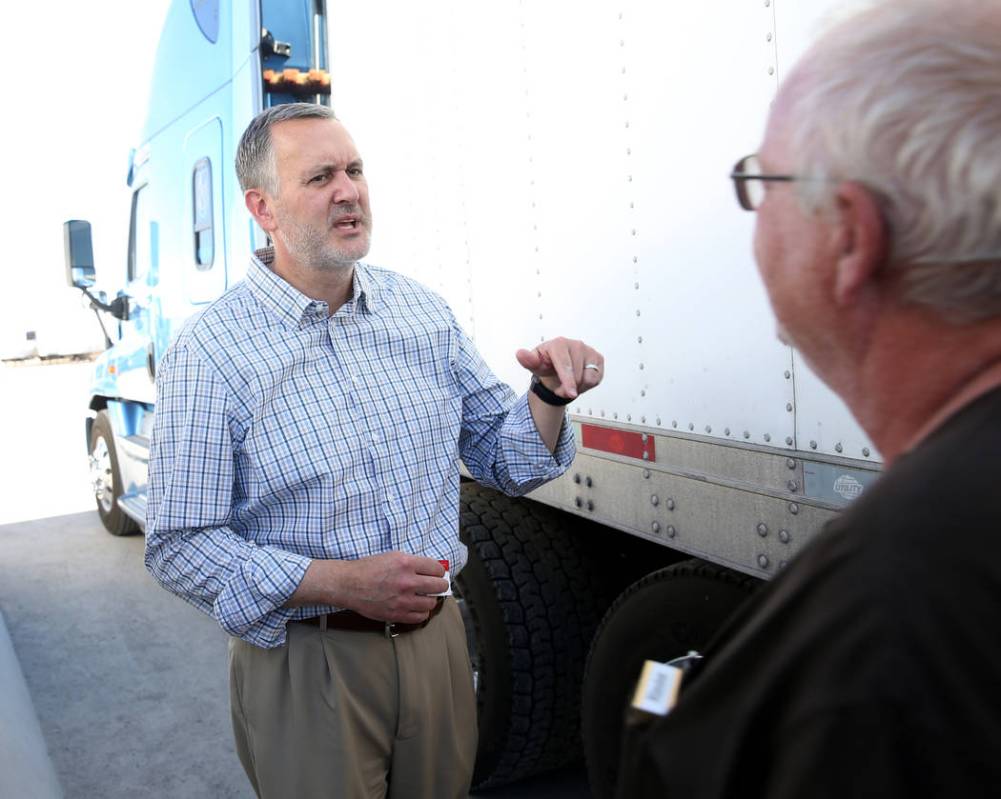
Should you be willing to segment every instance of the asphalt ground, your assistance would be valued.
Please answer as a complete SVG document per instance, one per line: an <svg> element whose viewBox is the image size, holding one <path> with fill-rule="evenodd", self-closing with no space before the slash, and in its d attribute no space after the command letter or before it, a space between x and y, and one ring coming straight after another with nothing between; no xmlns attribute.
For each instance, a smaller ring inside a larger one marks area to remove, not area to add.
<svg viewBox="0 0 1001 799"><path fill-rule="evenodd" d="M213 620L158 587L142 566L143 536L115 538L105 532L94 511L0 527L0 603L58 776L68 797L254 797L234 751L229 723L226 636Z"/></svg>
<svg viewBox="0 0 1001 799"><path fill-rule="evenodd" d="M93 366L79 363L55 366L0 366L0 410L8 421L8 453L19 453L0 468L0 604L57 774L67 797L111 799L140 796L219 799L254 796L233 748L228 702L227 639L215 621L160 588L142 566L143 536L116 538L103 531L89 494L82 432L86 384ZM580 799L589 795L581 768L546 775L480 794L491 799Z"/></svg>

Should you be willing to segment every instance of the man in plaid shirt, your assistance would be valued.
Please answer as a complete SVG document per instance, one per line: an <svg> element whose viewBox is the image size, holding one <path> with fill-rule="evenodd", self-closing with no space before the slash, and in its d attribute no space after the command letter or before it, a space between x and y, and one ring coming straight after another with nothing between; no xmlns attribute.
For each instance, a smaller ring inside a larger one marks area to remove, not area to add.
<svg viewBox="0 0 1001 799"><path fill-rule="evenodd" d="M323 105L291 104L266 109L242 136L236 160L247 208L274 243L253 256L246 278L187 323L158 366L156 415L151 445L146 566L165 587L216 618L231 637L231 697L237 751L257 794L263 797L466 797L476 750L475 700L463 624L454 600L437 596L448 589L442 559L457 573L467 558L458 536L459 459L479 482L517 496L565 472L576 451L563 405L602 381L603 356L582 342L559 337L516 355L532 376L530 391L519 398L491 373L441 297L402 275L360 262L368 252L372 220L361 158L346 130Z"/></svg>

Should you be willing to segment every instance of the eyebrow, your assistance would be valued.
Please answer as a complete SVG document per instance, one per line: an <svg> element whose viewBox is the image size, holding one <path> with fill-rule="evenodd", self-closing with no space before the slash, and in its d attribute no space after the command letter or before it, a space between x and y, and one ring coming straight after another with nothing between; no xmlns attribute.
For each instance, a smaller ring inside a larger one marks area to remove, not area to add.
<svg viewBox="0 0 1001 799"><path fill-rule="evenodd" d="M328 162L315 165L307 168L303 170L304 177L310 177L318 173L323 172L327 173L337 171L340 169L349 169L363 166L362 158L358 158L351 161L342 167L335 163Z"/></svg>

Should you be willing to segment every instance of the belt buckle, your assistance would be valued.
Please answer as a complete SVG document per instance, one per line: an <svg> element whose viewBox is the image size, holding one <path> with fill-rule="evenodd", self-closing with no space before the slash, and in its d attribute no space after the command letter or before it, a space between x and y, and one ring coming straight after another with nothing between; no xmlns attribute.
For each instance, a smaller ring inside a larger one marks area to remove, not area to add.
<svg viewBox="0 0 1001 799"><path fill-rule="evenodd" d="M396 627L395 623L386 621L385 624L384 632L387 639L395 638L399 636L400 633L394 628Z"/></svg>

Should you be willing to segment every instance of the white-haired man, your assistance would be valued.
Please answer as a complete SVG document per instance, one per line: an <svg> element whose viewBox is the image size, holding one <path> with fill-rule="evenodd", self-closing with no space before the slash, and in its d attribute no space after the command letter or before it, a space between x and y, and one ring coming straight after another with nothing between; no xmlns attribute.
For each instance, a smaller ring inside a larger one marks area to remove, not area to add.
<svg viewBox="0 0 1001 799"><path fill-rule="evenodd" d="M515 355L531 376L531 389L519 398L490 372L442 299L410 278L360 262L368 252L372 220L362 160L344 126L322 105L292 104L268 108L253 120L241 138L236 166L248 210L275 244L255 254L246 277L182 329L158 368L156 414L151 445L146 565L164 586L213 616L230 635L231 704L238 754L258 796L274 799L321 797L413 799L466 799L476 750L475 700L464 627L455 601L436 597L448 588L441 559L459 572L467 557L458 535L459 456L477 481L519 495L562 473L572 460L575 448L563 405L602 381L603 358L584 342L557 338Z"/></svg>
<svg viewBox="0 0 1001 799"><path fill-rule="evenodd" d="M782 334L845 400L882 453L888 468L882 479L731 620L683 682L679 701L665 718L633 735L625 747L620 797L836 797L997 796L1001 786L1001 203L1001 7L987 0L904 0L875 5L828 32L803 58L779 91L759 155L741 160L732 175L742 207L757 213L754 250Z"/></svg>

